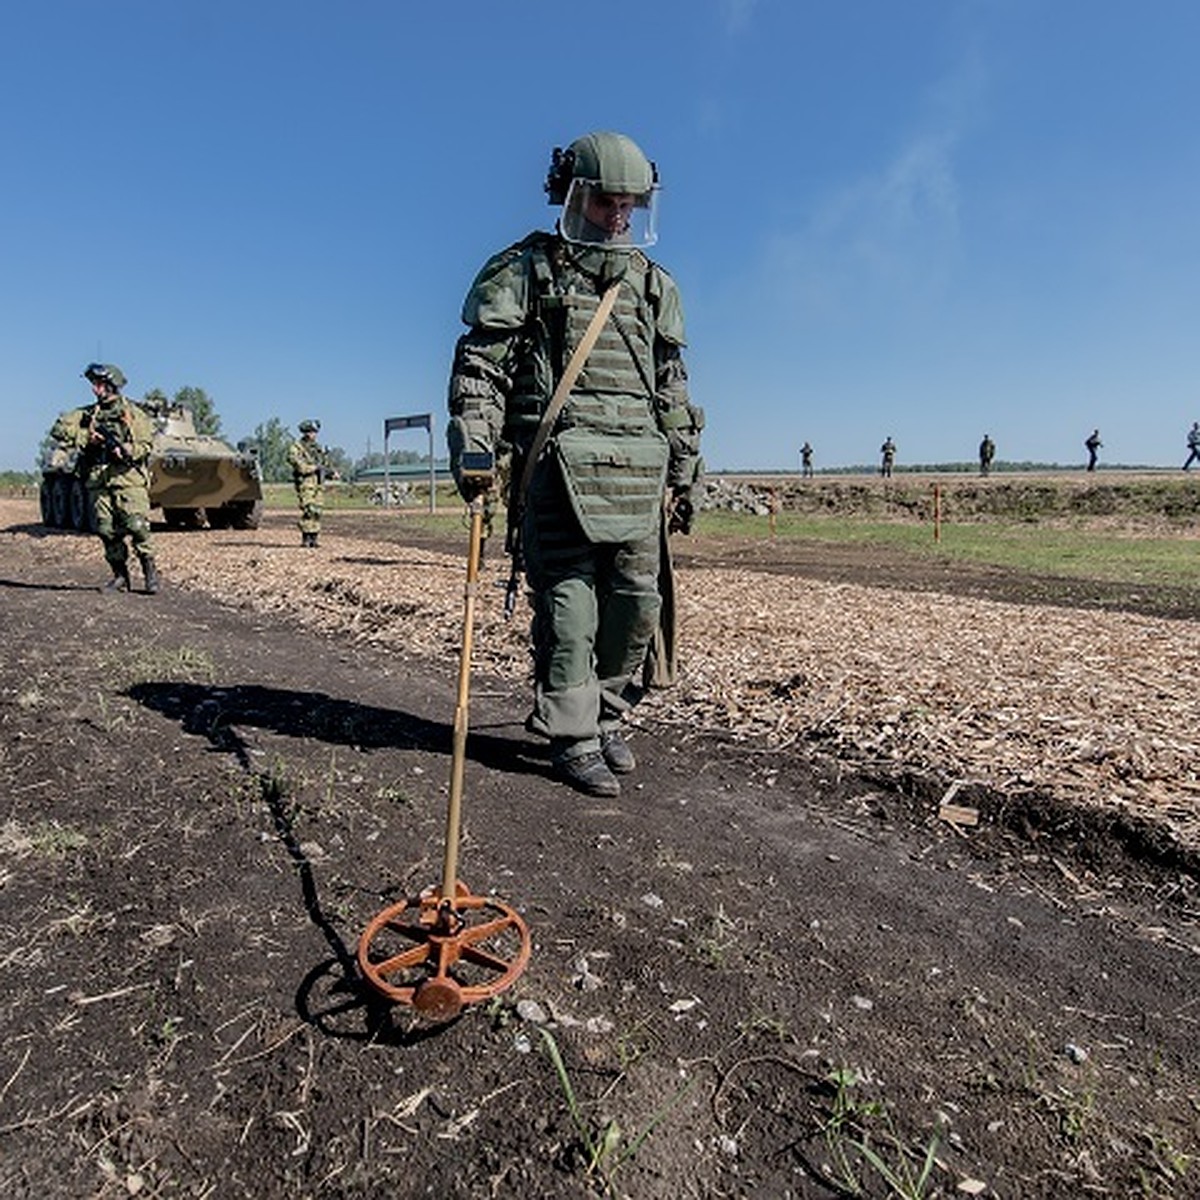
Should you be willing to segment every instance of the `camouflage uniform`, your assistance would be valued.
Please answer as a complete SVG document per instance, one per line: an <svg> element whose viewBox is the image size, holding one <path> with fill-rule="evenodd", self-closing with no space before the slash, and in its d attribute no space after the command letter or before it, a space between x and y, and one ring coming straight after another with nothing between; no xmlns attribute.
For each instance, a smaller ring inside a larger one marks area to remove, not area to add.
<svg viewBox="0 0 1200 1200"><path fill-rule="evenodd" d="M302 546L317 548L322 509L324 479L329 470L328 452L316 442L315 437L303 436L310 434L315 435L320 429L320 422L307 420L300 423L301 438L291 444L287 454L287 460L293 472L293 481L300 509L299 527L302 534Z"/></svg>
<svg viewBox="0 0 1200 1200"><path fill-rule="evenodd" d="M580 244L563 236L538 231L493 257L478 274L463 305L462 319L471 329L458 340L449 391L451 464L455 471L463 453L494 452L511 457L511 479L521 480L524 461L561 374L610 284L619 283L614 306L533 469L527 495L509 506L524 513L519 533L532 597L536 695L529 726L549 739L562 777L592 794L613 795L620 789L610 772L632 770L634 760L616 730L622 716L641 695L635 681L658 623L661 522L667 489L677 505L676 528L690 527L690 493L700 474L699 443L704 414L690 404L683 356L684 326L679 293L671 277L637 249Z"/></svg>
<svg viewBox="0 0 1200 1200"><path fill-rule="evenodd" d="M79 468L84 478L97 533L103 542L105 557L113 573L111 589L126 590L130 587L127 538L142 566L147 592L159 590L151 535L148 461L155 429L151 416L119 392L127 380L117 367L92 363L84 372L98 395L95 403L62 415L51 432L57 441L79 451Z"/></svg>

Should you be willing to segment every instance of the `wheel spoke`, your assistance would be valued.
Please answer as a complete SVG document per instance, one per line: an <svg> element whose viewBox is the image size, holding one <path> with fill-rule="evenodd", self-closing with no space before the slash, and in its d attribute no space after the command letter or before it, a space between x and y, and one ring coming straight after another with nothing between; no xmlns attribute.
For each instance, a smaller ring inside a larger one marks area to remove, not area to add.
<svg viewBox="0 0 1200 1200"><path fill-rule="evenodd" d="M371 965L372 970L380 975L385 976L406 969L418 966L429 960L431 948L427 942L391 956Z"/></svg>

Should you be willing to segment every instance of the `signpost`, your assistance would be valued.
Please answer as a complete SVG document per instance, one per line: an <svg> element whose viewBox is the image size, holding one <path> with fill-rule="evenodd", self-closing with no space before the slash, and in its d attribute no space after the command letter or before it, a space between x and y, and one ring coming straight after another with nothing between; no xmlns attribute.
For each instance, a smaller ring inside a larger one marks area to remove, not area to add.
<svg viewBox="0 0 1200 1200"><path fill-rule="evenodd" d="M433 416L430 412L384 419L384 490L385 504L390 505L391 499L389 465L390 459L388 439L391 431L412 428L424 428L428 430L429 438L430 489L429 496L430 513L436 512L436 480L433 444Z"/></svg>

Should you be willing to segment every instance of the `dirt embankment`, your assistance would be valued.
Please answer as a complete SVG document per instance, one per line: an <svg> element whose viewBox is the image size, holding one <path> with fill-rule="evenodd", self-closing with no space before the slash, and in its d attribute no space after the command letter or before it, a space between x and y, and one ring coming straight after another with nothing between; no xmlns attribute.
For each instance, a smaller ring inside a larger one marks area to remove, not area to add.
<svg viewBox="0 0 1200 1200"><path fill-rule="evenodd" d="M1200 489L1194 477L1179 471L1120 471L1082 472L996 472L984 478L973 473L905 471L886 480L866 476L826 475L804 480L796 476L716 475L708 481L708 501L714 507L765 514L771 510L832 516L840 515L881 519L931 519L936 502L945 521L1001 520L1050 523L1089 521L1115 521L1130 526L1165 528L1194 532L1200 517Z"/></svg>

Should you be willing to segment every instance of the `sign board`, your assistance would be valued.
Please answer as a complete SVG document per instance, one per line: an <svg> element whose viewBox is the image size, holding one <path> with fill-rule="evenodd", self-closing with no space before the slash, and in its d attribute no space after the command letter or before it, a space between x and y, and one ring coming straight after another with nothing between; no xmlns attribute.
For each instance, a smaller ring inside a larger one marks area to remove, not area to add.
<svg viewBox="0 0 1200 1200"><path fill-rule="evenodd" d="M395 430L411 428L423 428L432 430L432 413L419 414L399 417L387 418L384 423L385 435Z"/></svg>

